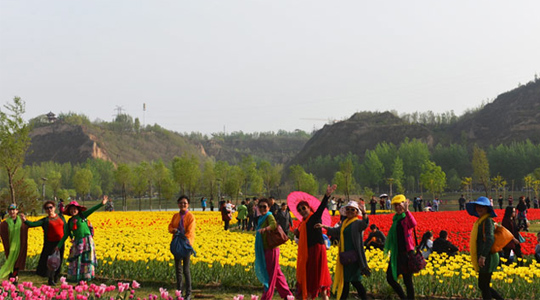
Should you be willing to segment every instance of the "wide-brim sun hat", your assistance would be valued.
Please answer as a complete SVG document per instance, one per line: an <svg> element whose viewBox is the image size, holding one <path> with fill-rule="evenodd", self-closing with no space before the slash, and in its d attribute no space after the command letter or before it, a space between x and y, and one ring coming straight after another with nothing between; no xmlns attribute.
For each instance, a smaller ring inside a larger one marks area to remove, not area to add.
<svg viewBox="0 0 540 300"><path fill-rule="evenodd" d="M466 203L466 209L469 215L479 217L478 213L476 211L475 206L478 205L484 206L488 207L488 213L489 211L491 217L493 218L497 217L496 213L495 213L490 200L486 197L482 196L475 200L476 201Z"/></svg>
<svg viewBox="0 0 540 300"><path fill-rule="evenodd" d="M71 216L70 212L70 208L73 207L77 207L80 213L81 212L86 211L87 209L86 207L79 205L77 201L71 201L69 204L64 207L64 209L63 214Z"/></svg>
<svg viewBox="0 0 540 300"><path fill-rule="evenodd" d="M351 207L355 208L357 212L357 217L360 213L360 211L358 202L354 201L349 201L347 204L347 205L341 207L339 211L339 212L341 216L345 216L346 214L346 209L347 207Z"/></svg>
<svg viewBox="0 0 540 300"><path fill-rule="evenodd" d="M393 205L395 204L399 204L405 202L407 201L405 200L407 200L405 196L401 194L397 195L392 198L391 204Z"/></svg>

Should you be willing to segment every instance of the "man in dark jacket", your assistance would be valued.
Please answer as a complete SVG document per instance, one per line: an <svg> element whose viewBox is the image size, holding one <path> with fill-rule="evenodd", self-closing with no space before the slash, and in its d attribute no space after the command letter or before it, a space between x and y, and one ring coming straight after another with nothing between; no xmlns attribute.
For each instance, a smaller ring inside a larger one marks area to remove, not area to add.
<svg viewBox="0 0 540 300"><path fill-rule="evenodd" d="M292 225L292 218L289 211L286 203L282 203L281 205L281 209L277 210L275 216L276 222L280 225L284 232L287 234L289 230Z"/></svg>
<svg viewBox="0 0 540 300"><path fill-rule="evenodd" d="M451 256L455 255L458 251L459 249L449 241L447 239L448 235L447 231L443 230L441 230L441 231L438 238L433 242L433 252L442 253L446 253L450 256Z"/></svg>
<svg viewBox="0 0 540 300"><path fill-rule="evenodd" d="M367 238L364 243L368 249L370 247L377 248L383 250L386 238L384 234L378 228L375 224L371 224L370 227L371 232L369 234Z"/></svg>
<svg viewBox="0 0 540 300"><path fill-rule="evenodd" d="M269 211L274 215L276 215L276 212L280 210L280 208L278 204L276 202L274 197L272 196L271 196L268 198L269 202Z"/></svg>

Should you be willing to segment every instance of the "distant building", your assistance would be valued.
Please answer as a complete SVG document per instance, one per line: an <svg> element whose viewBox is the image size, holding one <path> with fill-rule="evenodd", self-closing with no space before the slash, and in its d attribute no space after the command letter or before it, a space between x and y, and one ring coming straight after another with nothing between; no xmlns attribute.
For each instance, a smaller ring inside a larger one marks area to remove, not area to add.
<svg viewBox="0 0 540 300"><path fill-rule="evenodd" d="M55 114L51 112L50 112L46 115L49 122L49 123L53 123L57 121L57 119Z"/></svg>

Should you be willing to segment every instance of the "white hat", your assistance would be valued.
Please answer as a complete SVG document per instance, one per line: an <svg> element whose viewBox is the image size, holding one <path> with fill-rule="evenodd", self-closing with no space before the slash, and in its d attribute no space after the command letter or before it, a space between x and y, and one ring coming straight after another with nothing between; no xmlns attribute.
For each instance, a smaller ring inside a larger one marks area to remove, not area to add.
<svg viewBox="0 0 540 300"><path fill-rule="evenodd" d="M345 216L346 212L346 208L348 207L352 207L356 208L357 212L357 215L361 214L360 213L359 205L358 202L354 201L349 201L347 204L347 205L341 207L339 213L340 211L340 215Z"/></svg>
<svg viewBox="0 0 540 300"><path fill-rule="evenodd" d="M388 195L386 194L381 194L379 197L379 198L388 197Z"/></svg>

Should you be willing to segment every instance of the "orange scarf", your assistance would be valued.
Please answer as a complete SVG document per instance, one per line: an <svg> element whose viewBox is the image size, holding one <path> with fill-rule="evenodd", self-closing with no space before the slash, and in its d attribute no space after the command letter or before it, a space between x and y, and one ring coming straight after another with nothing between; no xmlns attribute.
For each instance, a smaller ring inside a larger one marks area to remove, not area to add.
<svg viewBox="0 0 540 300"><path fill-rule="evenodd" d="M308 250L307 227L307 222L314 213L310 213L310 215L302 221L299 227L299 239L298 248L297 263L296 274L298 286L301 288L302 294L302 299L307 299L307 270Z"/></svg>

